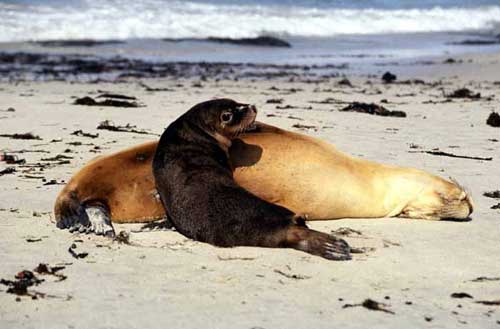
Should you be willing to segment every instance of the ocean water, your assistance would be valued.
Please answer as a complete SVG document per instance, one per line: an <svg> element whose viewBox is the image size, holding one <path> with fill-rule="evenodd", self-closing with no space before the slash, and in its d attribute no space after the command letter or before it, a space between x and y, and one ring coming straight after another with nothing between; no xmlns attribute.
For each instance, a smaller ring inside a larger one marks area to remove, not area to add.
<svg viewBox="0 0 500 329"><path fill-rule="evenodd" d="M259 0L235 1L215 0L197 1L151 0L0 0L0 42L57 39L193 38L215 37L253 37L264 34L295 37L330 37L348 34L374 34L461 31L494 31L500 28L500 0L412 0L406 1L384 0L273 0L269 1Z"/></svg>
<svg viewBox="0 0 500 329"><path fill-rule="evenodd" d="M379 65L403 60L412 61L436 56L475 52L500 51L500 45L482 46L461 46L453 43L476 38L496 38L500 33L500 0L409 0L405 1L387 0L245 0L194 0L188 1L166 0L0 0L0 52L25 52L92 55L108 57L116 56L155 61L177 61L240 62L286 64L338 64L349 63L354 68L366 63ZM238 46L195 41L171 42L162 39L221 37L255 37L261 35L272 35L289 41L292 45L290 49ZM88 47L43 47L31 41L76 39L123 40L123 43Z"/></svg>

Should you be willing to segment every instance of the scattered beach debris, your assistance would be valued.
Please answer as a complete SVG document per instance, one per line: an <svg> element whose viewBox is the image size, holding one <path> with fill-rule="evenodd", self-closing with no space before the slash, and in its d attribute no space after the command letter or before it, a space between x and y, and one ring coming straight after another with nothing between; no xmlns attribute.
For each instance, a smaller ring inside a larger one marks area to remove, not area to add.
<svg viewBox="0 0 500 329"><path fill-rule="evenodd" d="M120 94L110 93L101 93L95 98L110 98L114 99L131 100L137 100L137 98L133 96L129 96Z"/></svg>
<svg viewBox="0 0 500 329"><path fill-rule="evenodd" d="M51 275L57 278L56 283L64 280L68 277L58 272L66 268L63 266L58 266L52 267L47 264L41 263L32 271L24 270L15 275L15 280L0 279L0 283L8 287L6 292L12 294L19 296L27 296L33 299L48 297L52 297L56 298L59 296L47 295L47 294L35 291L30 291L28 288L39 285L46 280L38 278L35 274L36 273L40 275ZM18 296L15 301L21 301ZM68 295L67 299L71 297Z"/></svg>
<svg viewBox="0 0 500 329"><path fill-rule="evenodd" d="M285 88L281 89L275 86L271 86L268 90L277 91L281 91L283 93L287 93L291 94L296 93L304 90L300 88Z"/></svg>
<svg viewBox="0 0 500 329"><path fill-rule="evenodd" d="M473 282L483 282L496 281L500 281L500 277L492 277L480 276L482 277L478 277L472 280L469 281Z"/></svg>
<svg viewBox="0 0 500 329"><path fill-rule="evenodd" d="M480 157L470 156L458 155L450 153L437 150L434 150L430 151L409 151L409 153L424 153L433 155L438 156L444 156L456 158L468 159L477 160L490 161L494 158L490 157Z"/></svg>
<svg viewBox="0 0 500 329"><path fill-rule="evenodd" d="M493 306L500 306L500 299L496 299L498 300L484 300L476 301L475 303L486 305Z"/></svg>
<svg viewBox="0 0 500 329"><path fill-rule="evenodd" d="M8 167L2 170L0 170L0 176L6 175L7 174L11 174L17 171L15 169L14 167Z"/></svg>
<svg viewBox="0 0 500 329"><path fill-rule="evenodd" d="M382 94L382 91L376 88L371 88L369 89L364 89L360 91L362 93L366 95L378 95Z"/></svg>
<svg viewBox="0 0 500 329"><path fill-rule="evenodd" d="M11 294L15 294L19 296L29 296L36 300L39 297L43 297L44 295L40 293L34 292L28 292L29 287L38 285L44 281L43 279L38 279L32 271L24 270L15 275L15 281L3 279L0 279L0 284L6 285L8 288L6 292Z"/></svg>
<svg viewBox="0 0 500 329"><path fill-rule="evenodd" d="M99 134L97 133L95 134L83 132L83 130L77 130L75 131L74 131L69 135L73 135L82 137L95 138L99 137ZM80 144L81 146L81 143Z"/></svg>
<svg viewBox="0 0 500 329"><path fill-rule="evenodd" d="M13 139L26 140L43 140L40 137L31 133L15 133L13 134L0 134L0 137L4 137Z"/></svg>
<svg viewBox="0 0 500 329"><path fill-rule="evenodd" d="M392 111L388 110L382 106L372 103L353 102L347 106L341 109L340 111L347 112L357 112L370 114L374 115L385 116L402 117L406 117L406 113L402 111Z"/></svg>
<svg viewBox="0 0 500 329"><path fill-rule="evenodd" d="M494 112L492 112L488 117L486 123L491 126L494 127L500 127L500 116L498 113Z"/></svg>
<svg viewBox="0 0 500 329"><path fill-rule="evenodd" d="M115 241L121 244L125 244L129 245L131 244L130 239L130 234L125 231L121 230L113 239L113 241Z"/></svg>
<svg viewBox="0 0 500 329"><path fill-rule="evenodd" d="M406 80L399 81L396 83L403 85L424 85L426 84L431 86L435 86L439 84L439 82L430 83L426 83L424 80L420 79L410 79Z"/></svg>
<svg viewBox="0 0 500 329"><path fill-rule="evenodd" d="M20 149L22 150L15 151L15 153L21 153L19 154L26 153L51 153L50 151L44 150L25 149Z"/></svg>
<svg viewBox="0 0 500 329"><path fill-rule="evenodd" d="M350 102L348 102L340 100L330 97L329 97L325 99L320 101L310 101L310 103L317 104L350 104Z"/></svg>
<svg viewBox="0 0 500 329"><path fill-rule="evenodd" d="M433 317L429 316L425 316L424 318L426 322L430 322L433 321Z"/></svg>
<svg viewBox="0 0 500 329"><path fill-rule="evenodd" d="M383 74L381 79L382 79L384 83L390 83L394 82L397 78L397 76L388 71Z"/></svg>
<svg viewBox="0 0 500 329"><path fill-rule="evenodd" d="M449 296L452 298L459 298L457 299L467 298L474 299L472 298L474 297L469 294L464 292L460 292L456 293L453 293Z"/></svg>
<svg viewBox="0 0 500 329"><path fill-rule="evenodd" d="M0 161L3 161L7 163L5 164L25 164L27 160L23 159L18 159L20 158L16 155L9 154L5 152L1 154L0 155Z"/></svg>
<svg viewBox="0 0 500 329"><path fill-rule="evenodd" d="M31 243L37 242L41 242L42 240L42 238L26 238L26 242Z"/></svg>
<svg viewBox="0 0 500 329"><path fill-rule="evenodd" d="M269 99L265 102L268 104L282 104L283 100L282 98L275 98L273 99Z"/></svg>
<svg viewBox="0 0 500 329"><path fill-rule="evenodd" d="M444 95L448 98L458 98L475 99L479 99L481 98L481 94L479 93L474 93L474 92L467 88L459 88L461 89L457 89L450 94L448 94Z"/></svg>
<svg viewBox="0 0 500 329"><path fill-rule="evenodd" d="M384 248L386 248L390 246L401 246L401 243L392 241L387 239L384 239L382 240Z"/></svg>
<svg viewBox="0 0 500 329"><path fill-rule="evenodd" d="M483 196L490 198L494 198L496 199L500 198L500 190L494 190L496 191L485 192L484 191Z"/></svg>
<svg viewBox="0 0 500 329"><path fill-rule="evenodd" d="M5 110L0 110L0 112L15 112L16 110L12 107L10 107Z"/></svg>
<svg viewBox="0 0 500 329"><path fill-rule="evenodd" d="M42 158L41 161L50 162L54 165L60 165L71 164L70 159L73 159L73 157L62 155L56 155L58 156L47 158ZM38 163L39 165L43 167L45 165L42 163Z"/></svg>
<svg viewBox="0 0 500 329"><path fill-rule="evenodd" d="M53 157L46 158L42 158L41 161L55 161L68 160L73 159L73 157L61 154L60 154Z"/></svg>
<svg viewBox="0 0 500 329"><path fill-rule="evenodd" d="M115 125L112 121L108 120L106 120L102 122L97 126L97 129L103 130L107 130L117 132L125 132L141 134L145 134L158 136L158 134L156 134L149 132L145 130L140 130L136 129L137 127L138 126L128 124L128 123L124 126L119 126Z"/></svg>
<svg viewBox="0 0 500 329"><path fill-rule="evenodd" d="M146 90L146 91L150 92L154 92L169 91L167 92L175 91L174 89L168 88L155 88L151 87L148 85L142 82L141 82L138 84Z"/></svg>
<svg viewBox="0 0 500 329"><path fill-rule="evenodd" d="M448 58L442 62L444 63L442 64L452 64L459 63L463 62L461 60L457 61L456 59L452 58Z"/></svg>
<svg viewBox="0 0 500 329"><path fill-rule="evenodd" d="M30 179L41 179L42 181L46 181L46 178L44 176L32 175L28 174L24 174L22 177ZM33 170L29 169L24 172L33 172L31 171Z"/></svg>
<svg viewBox="0 0 500 329"><path fill-rule="evenodd" d="M449 99L440 100L436 101L432 100L423 101L422 104L441 104L448 103L452 102L452 100L448 98Z"/></svg>
<svg viewBox="0 0 500 329"><path fill-rule="evenodd" d="M308 276L295 274L286 273L278 269L275 269L274 272L283 276L290 279L299 280L309 279L312 277Z"/></svg>
<svg viewBox="0 0 500 329"><path fill-rule="evenodd" d="M403 93L399 94L399 93L394 96L399 97L412 97L416 96L416 93Z"/></svg>
<svg viewBox="0 0 500 329"><path fill-rule="evenodd" d="M341 308L345 308L356 307L361 306L367 309L375 311L379 311L391 314L395 314L394 312L388 309L389 305L387 304L381 303L371 299L365 299L362 303L358 304L346 304Z"/></svg>
<svg viewBox="0 0 500 329"><path fill-rule="evenodd" d="M133 101L118 100L110 98L106 99L102 101L97 101L92 98L88 96L84 96L86 97L78 98L76 99L73 104L75 105L98 106L120 107L129 108L135 108L140 106L137 102Z"/></svg>
<svg viewBox="0 0 500 329"><path fill-rule="evenodd" d="M492 209L497 210L495 209L500 209L500 203L497 204L490 207L490 209Z"/></svg>
<svg viewBox="0 0 500 329"><path fill-rule="evenodd" d="M44 186L53 185L64 185L65 183L64 181L58 182L57 180L53 179L52 179L48 181L43 184ZM45 179L41 180L44 181L45 181ZM57 163L59 164L62 162ZM69 163L69 162L70 161L66 162Z"/></svg>
<svg viewBox="0 0 500 329"><path fill-rule="evenodd" d="M345 78L341 79L341 80L337 82L337 85L342 86L353 87L352 83L346 78Z"/></svg>
<svg viewBox="0 0 500 329"><path fill-rule="evenodd" d="M277 104L276 109L280 110L297 109L301 109L310 110L313 108L310 106L303 107L291 105L288 104L283 106L278 105Z"/></svg>
<svg viewBox="0 0 500 329"><path fill-rule="evenodd" d="M316 126L312 125L306 125L298 123L294 124L293 123L292 127L300 129L313 129L317 128Z"/></svg>
<svg viewBox="0 0 500 329"><path fill-rule="evenodd" d="M52 267L47 264L43 263L40 263L33 271L40 274L45 275L52 275L58 278L57 282L67 279L67 276L64 275L58 272L66 268L64 267L66 266L56 266Z"/></svg>
<svg viewBox="0 0 500 329"><path fill-rule="evenodd" d="M78 247L77 246L74 242L68 249L68 251L71 255L73 257L76 259L79 259L84 258L88 256L88 253L86 252L78 253L74 250Z"/></svg>

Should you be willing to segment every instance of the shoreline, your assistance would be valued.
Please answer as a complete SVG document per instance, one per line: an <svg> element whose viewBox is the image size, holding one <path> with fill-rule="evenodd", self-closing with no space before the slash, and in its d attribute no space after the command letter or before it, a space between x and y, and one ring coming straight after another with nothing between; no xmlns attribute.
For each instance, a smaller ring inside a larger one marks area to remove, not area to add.
<svg viewBox="0 0 500 329"><path fill-rule="evenodd" d="M500 51L500 38L473 32L388 34L376 35L349 35L326 38L299 38L295 37L262 39L186 39L164 40L160 39L94 40L60 40L33 42L0 43L0 68L3 81L28 80L112 80L127 76L149 78L179 77L225 79L267 79L300 77L314 79L344 75L367 76L379 73L383 70L399 70L402 74L406 69L412 76L421 70L427 74L443 64L457 64L464 58L495 57ZM488 39L498 41L489 45L456 45L461 42ZM263 42L271 44L289 43L290 47L276 47L256 46ZM438 68L444 73L450 70Z"/></svg>

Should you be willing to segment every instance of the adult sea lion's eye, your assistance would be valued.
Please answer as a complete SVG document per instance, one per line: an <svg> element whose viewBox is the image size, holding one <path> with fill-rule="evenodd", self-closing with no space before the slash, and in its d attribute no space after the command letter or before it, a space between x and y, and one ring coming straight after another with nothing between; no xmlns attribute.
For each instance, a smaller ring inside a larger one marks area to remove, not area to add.
<svg viewBox="0 0 500 329"><path fill-rule="evenodd" d="M222 114L221 117L222 122L226 122L224 123L231 121L233 114L229 112L226 112Z"/></svg>

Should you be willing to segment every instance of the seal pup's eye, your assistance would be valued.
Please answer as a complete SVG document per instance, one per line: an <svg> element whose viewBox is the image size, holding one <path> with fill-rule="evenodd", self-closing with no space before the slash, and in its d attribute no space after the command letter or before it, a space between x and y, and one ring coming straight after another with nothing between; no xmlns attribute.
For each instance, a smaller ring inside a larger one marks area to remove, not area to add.
<svg viewBox="0 0 500 329"><path fill-rule="evenodd" d="M221 114L221 119L222 123L227 123L231 121L233 117L233 114L230 112L225 112Z"/></svg>

